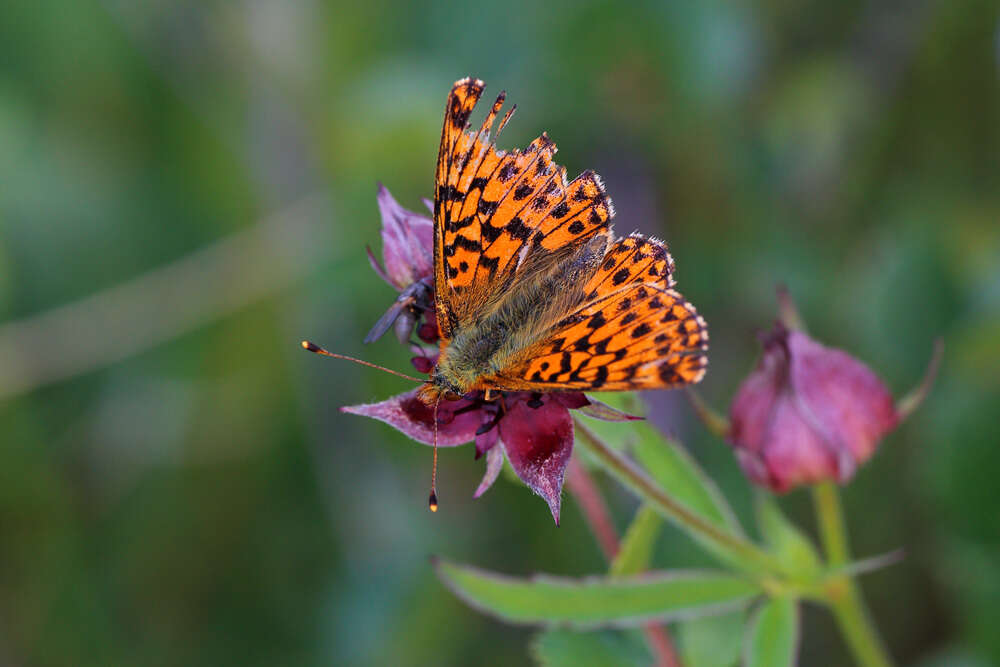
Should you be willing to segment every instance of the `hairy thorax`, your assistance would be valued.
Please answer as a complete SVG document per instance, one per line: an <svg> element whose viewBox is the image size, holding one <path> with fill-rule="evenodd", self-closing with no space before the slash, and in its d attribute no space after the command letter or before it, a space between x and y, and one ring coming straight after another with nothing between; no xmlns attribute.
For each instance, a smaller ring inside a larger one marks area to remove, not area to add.
<svg viewBox="0 0 1000 667"><path fill-rule="evenodd" d="M429 404L443 397L459 397L473 391L492 389L504 391L515 387L505 386L503 374L528 356L539 342L545 339L552 327L580 304L584 297L581 285L596 269L605 251L607 240L603 235L550 262L532 264L530 257L524 272L535 277L520 281L493 304L487 304L475 321L463 324L453 332L453 336L441 349L437 365L431 374L430 382L421 390L421 398Z"/></svg>
<svg viewBox="0 0 1000 667"><path fill-rule="evenodd" d="M521 287L478 322L457 331L454 336L441 350L437 365L431 374L430 383L421 391L421 397L430 404L440 397L459 397L473 391L492 389L505 390L500 374L523 357L551 325L554 311L565 312L565 306L557 303L566 299L554 297L548 280Z"/></svg>

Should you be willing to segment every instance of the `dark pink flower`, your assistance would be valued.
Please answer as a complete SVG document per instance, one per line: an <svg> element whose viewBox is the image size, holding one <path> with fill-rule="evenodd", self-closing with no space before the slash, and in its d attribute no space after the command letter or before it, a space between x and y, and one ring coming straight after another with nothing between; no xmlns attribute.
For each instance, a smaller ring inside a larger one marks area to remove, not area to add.
<svg viewBox="0 0 1000 667"><path fill-rule="evenodd" d="M433 270L433 224L430 219L401 207L384 186L379 183L377 198L382 220L382 231L384 269L378 262L369 247L368 252L369 261L376 273L399 291L402 291L417 281L430 277Z"/></svg>
<svg viewBox="0 0 1000 667"><path fill-rule="evenodd" d="M432 283L433 261L433 224L430 219L401 207L383 185L379 184L377 198L382 220L383 259L384 267L376 259L371 249L367 248L368 257L373 270L400 293L396 300L372 328L364 340L369 343L378 339L391 327L400 343L406 344L416 327L420 338L426 342L436 342L438 331L433 315L433 292ZM427 322L420 324L421 317L426 317Z"/></svg>
<svg viewBox="0 0 1000 667"><path fill-rule="evenodd" d="M752 480L777 492L784 492L796 486L831 479L844 483L854 475L857 466L871 457L881 439L899 423L900 418L888 389L869 368L843 351L823 346L801 331L789 329L779 323L770 333L762 337L763 355L757 367L742 384L731 406L729 439L745 472Z"/></svg>
<svg viewBox="0 0 1000 667"><path fill-rule="evenodd" d="M438 445L449 448L475 440L476 459L486 453L487 467L483 480L473 495L478 498L493 484L502 468L504 454L519 478L546 501L557 524L559 520L561 493L565 471L572 452L574 426L568 409L577 409L590 416L613 421L639 419L578 393L553 393L507 392L496 400L486 401L479 391L457 401L442 401L438 408ZM434 443L433 407L423 404L416 389L379 403L342 407L342 411L374 418L387 423L417 441L430 446Z"/></svg>

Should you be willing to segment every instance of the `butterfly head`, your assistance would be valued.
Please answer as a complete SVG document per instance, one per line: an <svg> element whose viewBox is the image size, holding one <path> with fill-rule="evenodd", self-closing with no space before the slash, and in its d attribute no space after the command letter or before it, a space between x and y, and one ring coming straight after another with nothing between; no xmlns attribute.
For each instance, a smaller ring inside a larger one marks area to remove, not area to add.
<svg viewBox="0 0 1000 667"><path fill-rule="evenodd" d="M442 372L440 366L436 366L431 372L430 378L419 390L418 396L426 405L431 405L440 400L458 400L467 392L462 390L463 389L445 376Z"/></svg>

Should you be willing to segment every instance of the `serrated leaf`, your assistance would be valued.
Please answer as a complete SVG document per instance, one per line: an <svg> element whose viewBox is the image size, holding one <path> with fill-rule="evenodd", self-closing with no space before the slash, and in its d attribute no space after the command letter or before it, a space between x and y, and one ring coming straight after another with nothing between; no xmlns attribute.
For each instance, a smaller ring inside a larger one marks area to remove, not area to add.
<svg viewBox="0 0 1000 667"><path fill-rule="evenodd" d="M744 667L779 667L796 665L799 639L799 614L796 601L791 598L783 597L769 600L757 610L749 626L744 651Z"/></svg>
<svg viewBox="0 0 1000 667"><path fill-rule="evenodd" d="M619 550L612 563L609 571L612 576L620 576L641 573L649 568L656 539L663 524L663 519L655 509L646 505L641 505L621 541Z"/></svg>
<svg viewBox="0 0 1000 667"><path fill-rule="evenodd" d="M652 657L640 634L632 631L598 631L582 633L565 630L548 630L536 636L532 643L531 651L537 663L543 667L577 667L584 664L590 667L646 667L652 663Z"/></svg>
<svg viewBox="0 0 1000 667"><path fill-rule="evenodd" d="M759 587L746 579L720 572L702 571L657 572L625 577L592 577L577 579L539 575L529 578L512 577L442 560L435 560L437 575L449 589L470 606L511 623L581 628L616 627L635 627L652 620L664 621L725 612L743 607L761 592Z"/></svg>
<svg viewBox="0 0 1000 667"><path fill-rule="evenodd" d="M814 545L802 531L787 519L773 496L763 491L757 491L755 502L757 519L762 535L772 551L782 562L789 573L807 579L816 574L821 567L820 557Z"/></svg>
<svg viewBox="0 0 1000 667"><path fill-rule="evenodd" d="M683 664L698 667L733 667L739 660L743 643L745 618L745 612L741 611L683 621L677 625L677 634L678 644L683 660Z"/></svg>

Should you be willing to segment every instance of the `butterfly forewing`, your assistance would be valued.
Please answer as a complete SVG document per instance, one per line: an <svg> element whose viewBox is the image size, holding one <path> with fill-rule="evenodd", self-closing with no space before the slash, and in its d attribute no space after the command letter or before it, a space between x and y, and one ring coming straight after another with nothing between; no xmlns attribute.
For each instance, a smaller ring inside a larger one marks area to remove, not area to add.
<svg viewBox="0 0 1000 667"><path fill-rule="evenodd" d="M552 161L557 147L544 133L523 150L498 151L490 134L505 98L501 92L479 129L470 130L469 117L484 91L484 82L470 78L457 81L448 97L436 175L435 206L435 296L441 339L440 376L461 390L626 390L672 387L699 381L705 372L708 335L704 321L673 287L673 262L663 243L634 234L611 243L610 221L615 212L598 175L588 170L569 183L564 169Z"/></svg>
<svg viewBox="0 0 1000 667"><path fill-rule="evenodd" d="M498 151L489 134L505 98L501 92L479 130L467 130L469 113L483 93L482 81L467 79L457 82L449 95L438 163L435 208L437 231L435 251L439 317L444 338L451 338L454 329L496 306L498 298L519 279L532 276L542 267L551 267L572 254L577 247L607 228L614 211L597 175L586 171L571 183L567 183L565 169L551 161L557 147L544 133L523 150Z"/></svg>

